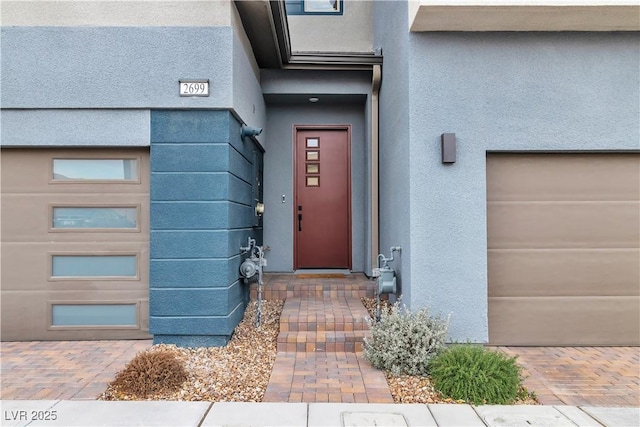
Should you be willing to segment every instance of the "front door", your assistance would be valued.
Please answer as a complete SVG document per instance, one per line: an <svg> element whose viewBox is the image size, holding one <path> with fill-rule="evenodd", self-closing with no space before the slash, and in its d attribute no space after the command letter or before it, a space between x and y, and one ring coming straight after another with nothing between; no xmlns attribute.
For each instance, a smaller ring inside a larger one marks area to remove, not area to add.
<svg viewBox="0 0 640 427"><path fill-rule="evenodd" d="M350 132L349 126L335 127L309 127L297 126L295 137L295 203L294 208L295 268L351 268L350 219Z"/></svg>

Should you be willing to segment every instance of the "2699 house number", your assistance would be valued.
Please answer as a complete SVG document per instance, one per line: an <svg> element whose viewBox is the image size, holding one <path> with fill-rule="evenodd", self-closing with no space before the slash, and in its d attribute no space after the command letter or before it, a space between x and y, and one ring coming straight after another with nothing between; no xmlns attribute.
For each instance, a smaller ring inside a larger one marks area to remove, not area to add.
<svg viewBox="0 0 640 427"><path fill-rule="evenodd" d="M57 411L55 410L35 411L37 410L4 410L3 415L4 421L53 421L57 420Z"/></svg>
<svg viewBox="0 0 640 427"><path fill-rule="evenodd" d="M209 80L179 80L179 95L183 97L209 97Z"/></svg>

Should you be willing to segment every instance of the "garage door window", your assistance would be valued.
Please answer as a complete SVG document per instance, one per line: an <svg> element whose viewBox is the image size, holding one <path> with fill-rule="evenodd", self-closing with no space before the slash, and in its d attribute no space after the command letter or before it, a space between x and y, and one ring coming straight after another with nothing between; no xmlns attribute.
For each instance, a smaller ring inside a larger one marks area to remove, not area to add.
<svg viewBox="0 0 640 427"><path fill-rule="evenodd" d="M52 207L52 229L121 229L138 230L138 207Z"/></svg>
<svg viewBox="0 0 640 427"><path fill-rule="evenodd" d="M73 326L84 326L88 327L105 326L128 327L137 327L137 304L52 304L51 309L51 325L64 327Z"/></svg>
<svg viewBox="0 0 640 427"><path fill-rule="evenodd" d="M137 279L137 255L52 255L52 278L78 278L95 277L112 278L116 277Z"/></svg>
<svg viewBox="0 0 640 427"><path fill-rule="evenodd" d="M128 181L138 181L139 177L137 159L53 159L53 180L56 181Z"/></svg>

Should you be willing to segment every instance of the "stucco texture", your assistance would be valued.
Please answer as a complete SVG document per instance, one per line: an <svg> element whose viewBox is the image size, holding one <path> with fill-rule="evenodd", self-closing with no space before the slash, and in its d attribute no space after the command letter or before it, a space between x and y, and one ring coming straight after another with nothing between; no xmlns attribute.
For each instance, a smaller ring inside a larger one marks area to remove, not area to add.
<svg viewBox="0 0 640 427"><path fill-rule="evenodd" d="M291 42L291 48L293 52L372 52L372 1L344 0L343 5L343 15L288 15L289 30Z"/></svg>
<svg viewBox="0 0 640 427"><path fill-rule="evenodd" d="M640 149L640 113L639 109L640 67L637 33L547 33L455 34L412 34L410 38L411 60L409 69L410 97L411 242L412 250L427 254L418 262L412 262L412 305L430 307L453 314L450 332L453 338L483 342L487 340L487 258L486 201L486 151L608 151ZM453 166L440 164L440 133L455 132L458 140L457 161ZM416 278L425 278L417 287Z"/></svg>
<svg viewBox="0 0 640 427"><path fill-rule="evenodd" d="M375 47L383 47L384 61L380 91L379 131L379 229L380 251L389 256L389 247L394 246L401 246L402 252L394 254L396 259L391 266L396 270L399 291L405 304L411 305L412 284L410 274L410 262L419 262L411 258L409 211L410 202L409 195L410 188L413 184L410 179L409 160L409 87L407 63L409 54L408 43L406 2L373 2L375 38ZM417 279L416 286L420 286Z"/></svg>
<svg viewBox="0 0 640 427"><path fill-rule="evenodd" d="M374 2L374 30L376 47L381 47L385 55L381 96L381 200L395 199L393 211L381 203L381 249L394 242L389 240L397 235L403 248L401 266L401 285L406 302L413 308L429 307L432 312L451 315L450 340L486 342L488 338L487 307L486 153L491 151L540 152L563 152L640 150L640 68L639 33L406 33L406 10L395 2ZM441 163L440 137L441 133L455 133L457 138L457 162L448 166ZM391 142L394 138L400 146L396 152Z"/></svg>
<svg viewBox="0 0 640 427"><path fill-rule="evenodd" d="M192 110L152 110L151 114L150 269L150 329L155 341L191 346L205 342L211 345L225 344L239 320L248 297L248 287L239 280L239 266L245 256L240 253L240 247L247 244L247 237L253 237L261 245L261 228L254 215L254 195L253 182L258 178L252 175L262 167L253 163L262 161L262 150L249 138L241 139L239 122L230 111Z"/></svg>
<svg viewBox="0 0 640 427"><path fill-rule="evenodd" d="M150 114L148 110L134 109L128 110L45 109L41 110L3 110L0 115L1 145L6 146L119 146L123 147L138 146L149 146L150 124Z"/></svg>
<svg viewBox="0 0 640 427"><path fill-rule="evenodd" d="M1 104L3 108L232 108L232 86L234 31L232 27L2 27L2 83ZM179 79L210 79L210 97L179 97Z"/></svg>
<svg viewBox="0 0 640 427"><path fill-rule="evenodd" d="M97 1L85 0L46 1L4 0L0 6L0 13L2 17L2 24L6 26L161 26L207 26L230 25L231 5L230 0L204 1L200 0L160 1L113 1L103 0Z"/></svg>

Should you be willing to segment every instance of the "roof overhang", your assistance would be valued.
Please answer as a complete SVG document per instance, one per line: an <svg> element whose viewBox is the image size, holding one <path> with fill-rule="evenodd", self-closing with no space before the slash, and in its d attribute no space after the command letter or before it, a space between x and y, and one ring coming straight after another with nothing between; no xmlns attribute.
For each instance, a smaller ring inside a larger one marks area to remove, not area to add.
<svg viewBox="0 0 640 427"><path fill-rule="evenodd" d="M636 0L411 0L409 6L409 30L415 32L438 31L640 31L640 3Z"/></svg>
<svg viewBox="0 0 640 427"><path fill-rule="evenodd" d="M283 62L283 54L286 54L286 49L285 42L288 42L288 34L279 34L276 30L273 12L278 20L282 19L277 8L278 5L271 4L276 2L271 2L267 0L255 0L247 1L236 0L235 4L241 19L245 31L250 41L254 55L258 64L262 68L278 68L282 66ZM286 13L283 17L286 25Z"/></svg>
<svg viewBox="0 0 640 427"><path fill-rule="evenodd" d="M347 54L324 52L312 53L298 52L292 55L288 28L288 24L284 0L235 0L235 4L252 47L253 53L260 68L315 69L371 69L374 64L382 64L382 56L374 54Z"/></svg>

